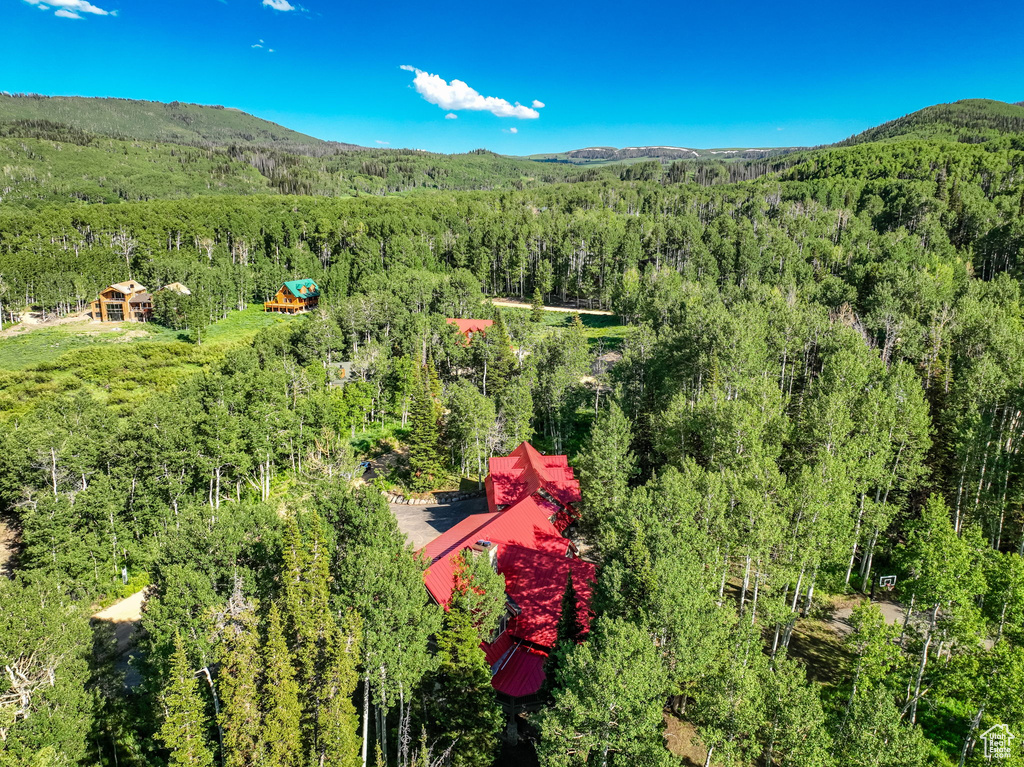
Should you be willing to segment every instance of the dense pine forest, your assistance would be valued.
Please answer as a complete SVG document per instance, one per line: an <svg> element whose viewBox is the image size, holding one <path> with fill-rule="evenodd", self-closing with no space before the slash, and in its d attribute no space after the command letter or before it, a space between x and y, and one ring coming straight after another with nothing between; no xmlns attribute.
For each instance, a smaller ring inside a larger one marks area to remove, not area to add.
<svg viewBox="0 0 1024 767"><path fill-rule="evenodd" d="M0 124L0 521L13 539L8 578L0 575L0 766L400 765L939 767L985 764L982 734L1001 724L1024 736L1024 107L975 101L930 108L836 145L757 160L652 162L584 168L476 153L455 156L333 147L301 152L292 144L102 134L103 124L67 125L51 109ZM567 454L583 486L577 540L598 571L586 636L565 608L541 706L509 719L496 700L482 649L504 605L503 581L479 559L468 563L448 610L428 601L421 559L403 534L387 499L479 488L488 460L527 440L546 453ZM154 287L180 281L191 295L157 296L153 323L105 344L64 329L106 286L129 278ZM260 311L285 279L314 279L322 292L314 313L271 318ZM130 663L98 610L146 589ZM494 330L465 344L445 319L491 318ZM333 385L340 361L353 371L344 386ZM495 296L533 307L497 307Z"/></svg>

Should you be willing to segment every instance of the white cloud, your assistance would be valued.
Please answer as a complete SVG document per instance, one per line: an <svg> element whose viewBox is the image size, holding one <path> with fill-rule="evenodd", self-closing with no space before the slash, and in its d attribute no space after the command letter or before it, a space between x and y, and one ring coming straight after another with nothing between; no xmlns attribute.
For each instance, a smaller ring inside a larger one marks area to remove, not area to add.
<svg viewBox="0 0 1024 767"><path fill-rule="evenodd" d="M453 113L449 113L445 115L445 119L448 120L454 120L458 119L458 115L457 115Z"/></svg>
<svg viewBox="0 0 1024 767"><path fill-rule="evenodd" d="M264 47L260 44L259 43L251 45L251 48L260 48Z"/></svg>
<svg viewBox="0 0 1024 767"><path fill-rule="evenodd" d="M287 0L262 0L262 5L278 11L292 11L296 8Z"/></svg>
<svg viewBox="0 0 1024 767"><path fill-rule="evenodd" d="M388 146L390 142L386 141L379 140L375 140L376 144L384 146Z"/></svg>
<svg viewBox="0 0 1024 767"><path fill-rule="evenodd" d="M117 11L108 11L84 0L45 0L25 0L30 4L42 10L49 10L56 7L55 15L62 18L83 19L82 13L104 16L117 16Z"/></svg>
<svg viewBox="0 0 1024 767"><path fill-rule="evenodd" d="M450 83L439 76L425 72L409 65L402 65L401 69L415 73L413 85L418 93L427 101L449 111L465 110L476 111L487 111L499 117L515 117L521 119L535 119L540 116L536 109L524 106L517 102L513 104L504 99L483 96L463 81L454 78Z"/></svg>
<svg viewBox="0 0 1024 767"><path fill-rule="evenodd" d="M545 103L538 100L534 100L532 103L532 107L535 109L541 109L545 107Z"/></svg>
<svg viewBox="0 0 1024 767"><path fill-rule="evenodd" d="M518 129L514 127L510 128L509 128L507 132L512 134L516 134L518 133Z"/></svg>

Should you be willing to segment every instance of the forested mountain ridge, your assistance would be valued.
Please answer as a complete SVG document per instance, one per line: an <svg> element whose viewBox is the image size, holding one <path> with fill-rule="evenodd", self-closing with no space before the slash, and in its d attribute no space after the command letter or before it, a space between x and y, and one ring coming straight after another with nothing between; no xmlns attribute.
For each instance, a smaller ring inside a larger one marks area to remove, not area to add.
<svg viewBox="0 0 1024 767"><path fill-rule="evenodd" d="M1024 102L1013 104L985 99L968 99L951 103L934 105L877 126L834 144L838 147L897 139L944 139L972 143L978 143L1010 133L1024 133Z"/></svg>
<svg viewBox="0 0 1024 767"><path fill-rule="evenodd" d="M25 121L43 121L70 126L86 132L118 139L148 141L190 145L227 146L234 144L249 144L305 154L359 148L355 145L326 141L312 137L233 108L177 102L168 103L117 98L65 97L0 93L0 122Z"/></svg>
<svg viewBox="0 0 1024 767"><path fill-rule="evenodd" d="M789 147L767 148L723 148L701 149L667 146L638 146L619 149L614 147L591 147L563 152L528 155L524 159L546 162L559 162L580 165L591 165L628 162L648 159L668 163L678 160L715 159L758 159L783 154L800 149Z"/></svg>
<svg viewBox="0 0 1024 767"><path fill-rule="evenodd" d="M617 169L585 169L532 162L481 151L449 156L413 150L344 150L313 156L253 145L209 147L108 138L49 121L18 121L0 124L0 199L8 206L31 208L66 203L112 203L231 194L299 194L332 197L401 194L423 191L521 189L556 182L618 177Z"/></svg>

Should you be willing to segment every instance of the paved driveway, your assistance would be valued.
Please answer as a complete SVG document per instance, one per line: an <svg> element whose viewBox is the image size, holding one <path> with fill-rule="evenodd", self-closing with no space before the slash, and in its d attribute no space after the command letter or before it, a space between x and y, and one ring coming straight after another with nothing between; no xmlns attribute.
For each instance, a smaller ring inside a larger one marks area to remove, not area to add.
<svg viewBox="0 0 1024 767"><path fill-rule="evenodd" d="M451 528L471 514L483 513L487 511L487 501L485 495L452 503L424 505L391 504L390 508L395 515L399 526L415 549L421 548L438 536Z"/></svg>

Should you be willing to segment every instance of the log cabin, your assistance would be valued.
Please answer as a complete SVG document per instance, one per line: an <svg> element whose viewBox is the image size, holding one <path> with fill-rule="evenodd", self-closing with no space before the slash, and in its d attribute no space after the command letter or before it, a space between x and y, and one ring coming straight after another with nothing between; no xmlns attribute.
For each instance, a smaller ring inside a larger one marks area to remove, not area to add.
<svg viewBox="0 0 1024 767"><path fill-rule="evenodd" d="M191 291L185 286L178 282L168 284L151 294L146 287L135 281L130 280L111 285L100 292L97 300L93 301L90 307L92 318L105 322L119 322L123 321L146 322L152 318L153 310L153 295L168 290L184 295L191 295Z"/></svg>
<svg viewBox="0 0 1024 767"><path fill-rule="evenodd" d="M99 292L98 299L92 302L90 307L92 318L105 322L140 321L148 321L152 314L153 308L152 295L148 292L146 287L137 282L130 280L110 285Z"/></svg>
<svg viewBox="0 0 1024 767"><path fill-rule="evenodd" d="M316 282L310 279L285 281L278 290L274 298L264 303L265 311L293 314L309 311L317 306L320 294L320 289Z"/></svg>

